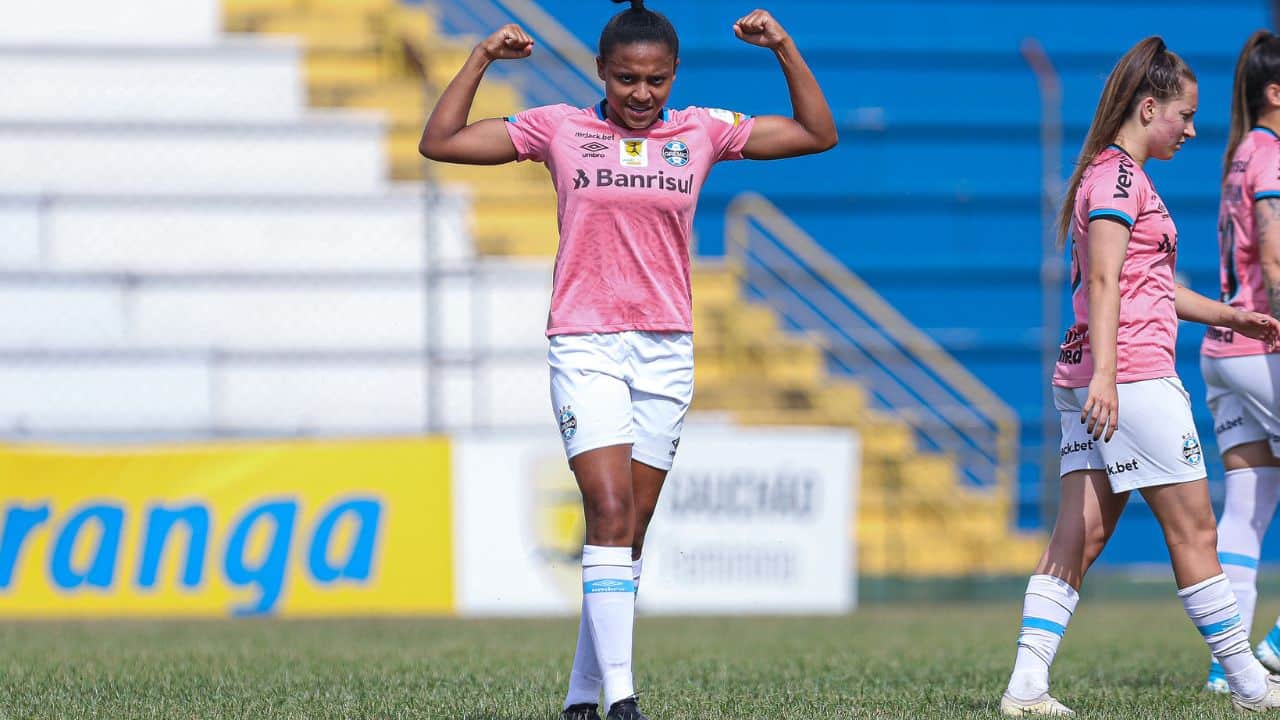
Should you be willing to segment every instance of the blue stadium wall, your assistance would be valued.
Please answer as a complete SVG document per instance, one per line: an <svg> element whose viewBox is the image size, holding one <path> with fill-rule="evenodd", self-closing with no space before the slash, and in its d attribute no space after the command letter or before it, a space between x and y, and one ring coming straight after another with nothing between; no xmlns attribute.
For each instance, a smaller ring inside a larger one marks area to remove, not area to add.
<svg viewBox="0 0 1280 720"><path fill-rule="evenodd" d="M1062 76L1066 141L1062 150L1063 169L1071 168L1106 75L1118 56L1145 35L1160 34L1200 75L1199 135L1170 163L1153 162L1147 167L1179 226L1179 268L1185 283L1207 295L1217 295L1216 207L1220 157L1224 145L1234 56L1251 30L1269 25L1268 4L1259 0L1204 2L970 2L946 0L903 2L843 2L791 0L774 8L813 66L834 108L843 141L836 150L821 156L775 163L730 163L717 168L702 200L696 227L702 255L721 253L724 209L731 198L745 189L763 192L1011 404L1023 419L1024 459L1020 480L1020 525L1042 527L1040 452L1041 391L1046 373L1040 360L1040 103L1035 77L1018 51L1023 38L1038 38ZM743 44L732 35L731 22L757 5L749 0L653 0L652 6L669 15L681 34L681 63L671 105L719 106L756 114L788 112L788 95L772 54ZM1159 530L1145 505L1136 497L1102 562L1167 562ZM1179 340L1180 375L1193 397L1216 498L1221 476L1197 363L1201 328L1184 324ZM592 48L616 5L600 0L541 0L541 5ZM1268 544L1271 558L1280 544Z"/></svg>

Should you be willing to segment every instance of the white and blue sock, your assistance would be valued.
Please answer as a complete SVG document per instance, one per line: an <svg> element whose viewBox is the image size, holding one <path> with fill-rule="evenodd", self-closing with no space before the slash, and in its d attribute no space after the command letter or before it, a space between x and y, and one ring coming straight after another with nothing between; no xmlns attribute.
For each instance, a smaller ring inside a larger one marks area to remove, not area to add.
<svg viewBox="0 0 1280 720"><path fill-rule="evenodd" d="M605 708L635 694L632 672L632 656L635 598L631 547L609 547L586 545L583 552L583 577L584 601L590 634L601 676Z"/></svg>
<svg viewBox="0 0 1280 720"><path fill-rule="evenodd" d="M595 704L599 702L603 684L603 680L590 632L586 596L584 594L576 648L568 691L563 705L565 709L577 704ZM632 575L635 593L638 593L640 579L643 562L641 557L632 562Z"/></svg>
<svg viewBox="0 0 1280 720"><path fill-rule="evenodd" d="M1177 591L1186 612L1205 640L1212 654L1222 666L1226 680L1232 691L1246 699L1256 699L1267 692L1267 672L1252 654L1248 637L1245 632L1237 603L1226 574L1221 574Z"/></svg>
<svg viewBox="0 0 1280 720"><path fill-rule="evenodd" d="M1225 474L1225 497L1223 513L1218 525L1218 549L1219 559L1237 600L1246 636L1250 635L1257 597L1256 579L1262 542L1280 499L1280 467L1234 469Z"/></svg>
<svg viewBox="0 0 1280 720"><path fill-rule="evenodd" d="M1066 581L1051 575L1031 575L1024 598L1023 616L1014 668L1007 689L1008 694L1017 700L1028 701L1037 699L1049 691L1049 671L1068 623L1078 603L1079 595Z"/></svg>

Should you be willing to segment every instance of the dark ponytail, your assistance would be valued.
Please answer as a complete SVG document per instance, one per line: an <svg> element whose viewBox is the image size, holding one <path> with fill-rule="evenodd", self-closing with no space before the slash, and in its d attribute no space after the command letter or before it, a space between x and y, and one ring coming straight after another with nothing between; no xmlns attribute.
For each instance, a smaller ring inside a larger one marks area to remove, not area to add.
<svg viewBox="0 0 1280 720"><path fill-rule="evenodd" d="M1238 58L1233 83L1228 145L1224 160L1223 177L1224 181L1229 173L1235 153L1246 135L1256 124L1266 103L1265 91L1268 84L1280 82L1280 37L1266 30L1257 30L1248 38Z"/></svg>
<svg viewBox="0 0 1280 720"><path fill-rule="evenodd" d="M1119 60L1108 77L1075 169L1067 185L1067 194L1058 217L1058 238L1061 243L1070 233L1076 197L1085 169L1092 164L1099 153L1115 140L1116 136L1139 102L1146 96L1151 96L1162 102L1171 100L1182 94L1184 82L1196 82L1195 74L1176 54L1168 50L1162 38L1153 36L1140 41Z"/></svg>
<svg viewBox="0 0 1280 720"><path fill-rule="evenodd" d="M679 58L679 41L675 28L663 14L645 8L644 0L611 0L615 3L630 3L631 7L618 13L607 23L600 36L598 47L600 57L605 58L618 46L639 43L654 43L667 45L674 57Z"/></svg>

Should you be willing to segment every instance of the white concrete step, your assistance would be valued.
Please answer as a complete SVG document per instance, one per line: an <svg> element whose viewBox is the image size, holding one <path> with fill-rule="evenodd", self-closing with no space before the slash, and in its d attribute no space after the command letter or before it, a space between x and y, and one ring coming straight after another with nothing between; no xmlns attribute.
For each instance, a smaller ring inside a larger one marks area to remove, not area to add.
<svg viewBox="0 0 1280 720"><path fill-rule="evenodd" d="M229 39L210 45L158 48L132 47L16 46L0 44L0 78L4 79L4 92L0 93L0 121L32 121L144 123L184 122L215 123L238 121L299 121L307 105L298 47L293 41Z"/></svg>
<svg viewBox="0 0 1280 720"><path fill-rule="evenodd" d="M139 124L94 124L48 121L0 122L0 194L233 195L244 196L262 195L369 194L387 191L387 163L383 147L385 123L375 115L340 112L310 113L297 123Z"/></svg>
<svg viewBox="0 0 1280 720"><path fill-rule="evenodd" d="M7 0L0 4L0 43L36 45L150 45L154 46L211 44L221 32L221 3L217 0L115 0L108 2L97 0Z"/></svg>
<svg viewBox="0 0 1280 720"><path fill-rule="evenodd" d="M385 195L217 197L20 196L0 197L0 270L146 274L353 273L424 271L430 241L432 257L442 263L463 263L473 258L470 240L463 229L467 210L463 195L435 194L429 206L422 189L407 185Z"/></svg>

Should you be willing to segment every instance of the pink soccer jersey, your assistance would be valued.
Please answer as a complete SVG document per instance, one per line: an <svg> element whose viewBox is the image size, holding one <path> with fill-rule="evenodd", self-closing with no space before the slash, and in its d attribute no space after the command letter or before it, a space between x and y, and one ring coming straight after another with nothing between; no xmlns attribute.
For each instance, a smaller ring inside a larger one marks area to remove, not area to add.
<svg viewBox="0 0 1280 720"><path fill-rule="evenodd" d="M1280 198L1280 139L1269 129L1256 128L1244 138L1233 156L1231 166L1223 187L1220 203L1219 224L1221 300L1239 309L1269 314L1266 285L1261 270L1260 243L1255 231L1255 201L1270 198ZM1209 357L1231 357L1269 353L1264 342L1240 335L1229 329L1211 327L1207 330L1202 347L1202 354Z"/></svg>
<svg viewBox="0 0 1280 720"><path fill-rule="evenodd" d="M1177 248L1177 229L1144 169L1116 145L1103 150L1085 172L1075 200L1072 227L1072 303L1076 322L1067 330L1053 378L1053 385L1072 388L1089 386L1093 370L1089 339L1089 269L1088 262L1089 222L1100 219L1118 222L1130 228L1131 233L1119 283L1120 307L1117 341L1117 382L1123 383L1176 376L1174 356L1177 327L1174 272Z"/></svg>
<svg viewBox="0 0 1280 720"><path fill-rule="evenodd" d="M545 163L556 186L560 235L547 335L651 331L692 332L690 269L690 242L694 213L701 188L715 162L740 159L754 120L730 111L692 107L682 110L664 110L662 118L647 130L629 130L607 120L603 103L587 109L561 105L537 107L508 118L507 129L521 159Z"/></svg>

